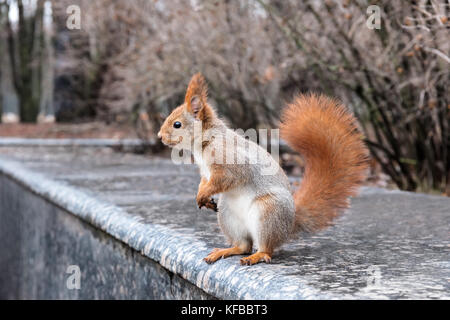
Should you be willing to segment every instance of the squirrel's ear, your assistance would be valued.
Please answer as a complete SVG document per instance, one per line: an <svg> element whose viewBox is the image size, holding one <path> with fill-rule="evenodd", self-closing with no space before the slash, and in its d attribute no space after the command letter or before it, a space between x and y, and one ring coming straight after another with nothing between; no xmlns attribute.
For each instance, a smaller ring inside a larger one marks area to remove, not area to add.
<svg viewBox="0 0 450 320"><path fill-rule="evenodd" d="M204 78L199 72L191 78L186 94L185 98L185 102L187 107L187 111L194 115L197 119L199 116L205 106L207 102L207 86L205 82Z"/></svg>
<svg viewBox="0 0 450 320"><path fill-rule="evenodd" d="M203 109L203 105L199 97L197 96L193 96L190 103L190 108L188 103L188 110L196 117L198 117L199 114L202 109Z"/></svg>

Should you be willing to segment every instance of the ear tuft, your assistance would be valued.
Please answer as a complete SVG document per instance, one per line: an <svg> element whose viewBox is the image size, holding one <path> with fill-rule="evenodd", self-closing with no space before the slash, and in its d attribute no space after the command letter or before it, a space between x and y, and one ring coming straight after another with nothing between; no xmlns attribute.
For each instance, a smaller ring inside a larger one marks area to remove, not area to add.
<svg viewBox="0 0 450 320"><path fill-rule="evenodd" d="M201 73L196 73L191 79L186 92L185 101L188 111L196 116L197 116L199 112L203 109L207 102L207 91L208 89L204 78Z"/></svg>
<svg viewBox="0 0 450 320"><path fill-rule="evenodd" d="M190 103L190 111L195 115L193 116L197 116L200 111L201 110L203 106L201 101L199 97L196 94L192 99Z"/></svg>

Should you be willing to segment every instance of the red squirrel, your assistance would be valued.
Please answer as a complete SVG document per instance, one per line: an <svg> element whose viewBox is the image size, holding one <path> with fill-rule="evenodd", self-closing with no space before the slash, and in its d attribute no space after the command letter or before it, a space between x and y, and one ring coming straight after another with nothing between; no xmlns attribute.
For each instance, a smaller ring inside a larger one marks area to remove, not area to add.
<svg viewBox="0 0 450 320"><path fill-rule="evenodd" d="M357 128L356 120L341 103L322 95L310 94L297 96L283 111L281 117L280 135L293 149L301 154L305 161L305 173L299 189L293 194L287 177L275 159L260 146L229 129L207 102L207 86L203 76L199 73L193 76L188 86L184 103L176 108L165 120L158 134L164 144L179 149L191 149L196 136L194 127L201 127L199 148L192 152L195 163L199 166L201 177L196 200L199 207L216 208L211 196L220 194L218 205L218 221L221 229L232 246L224 249L215 248L204 260L208 263L213 263L219 259L235 255L251 254L239 260L242 265L251 265L261 262L270 263L275 249L302 232L314 232L329 226L339 213L349 206L349 197L356 195L357 189L366 178L368 166L368 151ZM215 152L222 148L228 154L242 156L246 161L237 164L217 160ZM276 170L271 175L263 174L261 168L276 165ZM253 161L255 154L247 152L248 147L256 148L258 156L257 161ZM224 137L231 137L231 143L224 144ZM256 252L252 254L252 248L257 248Z"/></svg>

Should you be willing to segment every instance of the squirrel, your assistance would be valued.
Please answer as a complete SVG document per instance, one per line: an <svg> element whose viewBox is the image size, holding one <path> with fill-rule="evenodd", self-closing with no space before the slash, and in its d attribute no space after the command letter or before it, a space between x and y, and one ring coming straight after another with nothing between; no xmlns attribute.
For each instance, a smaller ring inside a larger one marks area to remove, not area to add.
<svg viewBox="0 0 450 320"><path fill-rule="evenodd" d="M190 79L183 104L174 109L161 126L158 136L166 146L191 150L195 139L195 126L201 128L199 149L192 151L195 163L199 166L201 178L196 199L199 208L203 207L215 209L213 195L220 194L217 206L219 226L231 244L230 248L221 249L217 248L203 259L209 264L221 259L234 255L250 255L239 260L242 265L251 265L261 262L270 263L275 249L302 232L315 232L331 225L333 220L349 205L349 197L356 195L358 188L366 178L368 166L368 151L358 130L356 120L352 114L338 101L319 94L310 94L300 95L284 108L281 116L280 135L292 149L303 156L305 163L305 172L299 189L293 195L287 176L272 156L260 146L229 129L216 113L207 100L207 86L203 76L199 72ZM212 159L219 148L224 148L227 154L244 156L244 164L226 163ZM267 165L276 165L276 169L272 175L262 175L261 168ZM244 152L249 147L257 148L258 160L253 162L254 153ZM232 138L232 143L224 144L222 138L226 136ZM258 250L252 254L253 247Z"/></svg>

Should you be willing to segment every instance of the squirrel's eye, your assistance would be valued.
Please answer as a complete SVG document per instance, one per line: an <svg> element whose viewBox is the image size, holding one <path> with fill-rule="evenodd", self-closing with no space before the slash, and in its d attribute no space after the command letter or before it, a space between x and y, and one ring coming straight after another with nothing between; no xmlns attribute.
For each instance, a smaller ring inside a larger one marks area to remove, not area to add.
<svg viewBox="0 0 450 320"><path fill-rule="evenodd" d="M177 121L175 123L174 121L173 127L178 129L179 128L182 126L181 122Z"/></svg>

